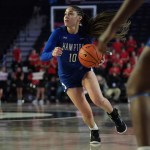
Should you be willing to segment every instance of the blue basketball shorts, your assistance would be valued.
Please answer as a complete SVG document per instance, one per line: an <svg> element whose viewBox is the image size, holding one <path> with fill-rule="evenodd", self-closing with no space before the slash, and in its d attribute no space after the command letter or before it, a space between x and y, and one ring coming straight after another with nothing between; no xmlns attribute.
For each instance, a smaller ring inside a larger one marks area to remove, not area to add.
<svg viewBox="0 0 150 150"><path fill-rule="evenodd" d="M82 87L82 80L85 74L93 69L89 68L84 68L84 69L74 72L72 72L74 73L68 76L60 77L60 81L63 87L64 91L65 92L66 92L68 88Z"/></svg>

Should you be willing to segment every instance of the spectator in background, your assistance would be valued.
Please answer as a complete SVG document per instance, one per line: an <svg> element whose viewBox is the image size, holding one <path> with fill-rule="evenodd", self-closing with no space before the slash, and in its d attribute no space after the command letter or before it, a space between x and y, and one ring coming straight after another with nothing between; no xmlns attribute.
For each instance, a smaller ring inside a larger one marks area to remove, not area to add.
<svg viewBox="0 0 150 150"><path fill-rule="evenodd" d="M114 53L114 54L110 56L109 60L111 64L111 66L110 66L111 68L114 63L117 64L120 69L121 70L123 66L124 62L121 58L121 57L119 53ZM114 51L113 50L113 52L114 52Z"/></svg>
<svg viewBox="0 0 150 150"><path fill-rule="evenodd" d="M129 63L128 61L127 66L123 71L123 74L122 74L124 82L125 83L126 83L133 69L133 66L132 68L130 61Z"/></svg>
<svg viewBox="0 0 150 150"><path fill-rule="evenodd" d="M48 75L50 78L54 76L57 76L57 60L54 56L50 61L48 69Z"/></svg>
<svg viewBox="0 0 150 150"><path fill-rule="evenodd" d="M126 47L127 39L125 36L122 40L123 46L124 47Z"/></svg>
<svg viewBox="0 0 150 150"><path fill-rule="evenodd" d="M16 46L14 46L12 53L13 57L13 61L12 65L13 71L15 71L17 67L21 67L22 63L21 52L20 48Z"/></svg>
<svg viewBox="0 0 150 150"><path fill-rule="evenodd" d="M2 96L3 98L4 88L5 90L7 86L7 82L8 72L7 74L6 69L3 65L3 67L0 67L0 114L2 111L1 104Z"/></svg>
<svg viewBox="0 0 150 150"><path fill-rule="evenodd" d="M132 67L134 67L134 66L136 63L138 59L138 56L137 56L135 51L134 50L131 54L130 59L129 60Z"/></svg>
<svg viewBox="0 0 150 150"><path fill-rule="evenodd" d="M138 48L137 53L138 58L141 54L144 48L145 44L143 43L142 42L140 48Z"/></svg>
<svg viewBox="0 0 150 150"><path fill-rule="evenodd" d="M34 68L35 66L34 72L36 72L40 71L42 67L42 63L40 59L38 58L36 62Z"/></svg>
<svg viewBox="0 0 150 150"><path fill-rule="evenodd" d="M120 58L117 62L118 63L118 67L119 67L121 71L124 65L124 61Z"/></svg>
<svg viewBox="0 0 150 150"><path fill-rule="evenodd" d="M109 100L114 100L112 101L118 102L119 101L120 93L121 95L121 90L117 87L109 87L105 79L106 78L101 77L103 76L97 75L96 76L99 83L103 93Z"/></svg>
<svg viewBox="0 0 150 150"><path fill-rule="evenodd" d="M129 55L125 48L123 47L120 55L120 59L125 63L129 60Z"/></svg>
<svg viewBox="0 0 150 150"><path fill-rule="evenodd" d="M128 38L126 45L128 53L133 53L131 52L135 50L136 47L137 49L137 43L135 39L134 40L133 36L129 36L129 40Z"/></svg>
<svg viewBox="0 0 150 150"><path fill-rule="evenodd" d="M114 63L118 64L118 63L120 59L120 54L118 53L114 54L116 55L112 55L111 62Z"/></svg>
<svg viewBox="0 0 150 150"><path fill-rule="evenodd" d="M115 51L115 53L119 53L120 54L123 47L123 43L120 41L121 40L117 38L116 40L112 45L112 46Z"/></svg>
<svg viewBox="0 0 150 150"><path fill-rule="evenodd" d="M18 67L14 73L13 74L13 78L15 82L16 86L17 96L17 105L20 106L22 105L23 101L23 92L24 78L24 74L21 67Z"/></svg>
<svg viewBox="0 0 150 150"><path fill-rule="evenodd" d="M45 96L45 89L46 81L48 80L47 77L48 77L46 73L46 70L43 68L42 68L38 71L40 72L35 73L36 75L36 77L35 78L40 81L38 82L37 86L37 89L35 101L34 99L33 102L32 102L35 107L37 108L39 103L40 107L41 105L42 112L43 110L43 108ZM33 77L34 79L34 74Z"/></svg>
<svg viewBox="0 0 150 150"><path fill-rule="evenodd" d="M121 71L119 66L118 63L113 63L113 65L109 70L109 74L112 75L115 73L117 76L120 76Z"/></svg>
<svg viewBox="0 0 150 150"><path fill-rule="evenodd" d="M29 59L29 68L33 71L37 70L36 69L36 64L39 59L39 55L37 53L35 49L34 48L29 56L28 61Z"/></svg>

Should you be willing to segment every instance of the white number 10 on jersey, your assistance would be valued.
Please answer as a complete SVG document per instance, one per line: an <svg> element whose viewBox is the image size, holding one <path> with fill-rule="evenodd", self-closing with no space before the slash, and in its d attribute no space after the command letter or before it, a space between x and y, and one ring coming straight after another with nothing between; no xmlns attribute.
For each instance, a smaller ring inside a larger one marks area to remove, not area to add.
<svg viewBox="0 0 150 150"><path fill-rule="evenodd" d="M77 58L77 54L70 54L69 58L69 62L76 62Z"/></svg>

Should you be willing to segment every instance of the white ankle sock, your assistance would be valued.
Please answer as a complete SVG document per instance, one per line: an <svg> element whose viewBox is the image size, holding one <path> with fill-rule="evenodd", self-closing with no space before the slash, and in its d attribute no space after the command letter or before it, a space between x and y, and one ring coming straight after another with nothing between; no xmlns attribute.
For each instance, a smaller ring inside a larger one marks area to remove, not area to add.
<svg viewBox="0 0 150 150"><path fill-rule="evenodd" d="M142 146L143 147L140 147L136 150L150 150L150 146Z"/></svg>
<svg viewBox="0 0 150 150"><path fill-rule="evenodd" d="M97 123L95 123L93 128L91 128L89 127L90 130L98 130L98 126L95 124Z"/></svg>

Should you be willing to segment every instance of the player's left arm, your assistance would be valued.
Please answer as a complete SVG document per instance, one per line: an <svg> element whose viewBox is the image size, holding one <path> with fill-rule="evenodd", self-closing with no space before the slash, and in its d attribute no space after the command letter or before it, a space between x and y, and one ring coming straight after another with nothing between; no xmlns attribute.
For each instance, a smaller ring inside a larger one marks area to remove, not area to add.
<svg viewBox="0 0 150 150"><path fill-rule="evenodd" d="M46 61L50 60L53 56L52 54L54 49L57 45L58 41L59 37L58 39L59 35L59 30L55 29L57 30L53 31L48 40L40 57L41 62L42 61Z"/></svg>

